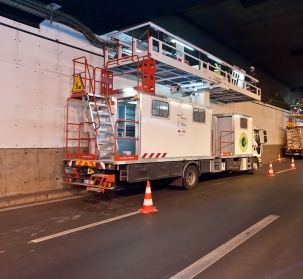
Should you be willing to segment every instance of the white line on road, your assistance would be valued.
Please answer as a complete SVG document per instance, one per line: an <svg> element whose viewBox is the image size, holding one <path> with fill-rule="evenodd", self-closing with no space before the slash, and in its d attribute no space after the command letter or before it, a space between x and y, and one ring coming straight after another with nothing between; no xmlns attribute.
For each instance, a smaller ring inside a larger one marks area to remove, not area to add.
<svg viewBox="0 0 303 279"><path fill-rule="evenodd" d="M59 199L55 199L53 200L40 202L28 204L16 206L0 209L0 212L12 210L23 208L30 207L34 206L41 205L45 204L58 202L68 200L81 198L90 195L88 194L84 195L83 195L72 197L63 198Z"/></svg>
<svg viewBox="0 0 303 279"><path fill-rule="evenodd" d="M107 223L124 218L140 213L139 211L135 211L135 212L130 213L119 216L105 220L98 222L90 224L76 228L68 230L58 233L47 236L32 240L31 242L36 243L48 240L54 238L69 234L75 232L93 227Z"/></svg>
<svg viewBox="0 0 303 279"><path fill-rule="evenodd" d="M288 170L284 170L277 172L276 173L276 174L288 171L292 170L290 169L286 169Z"/></svg>
<svg viewBox="0 0 303 279"><path fill-rule="evenodd" d="M241 233L235 237L207 255L194 263L177 274L169 279L189 279L194 277L203 271L221 258L234 249L247 240L262 229L278 218L280 216L273 215L269 215L269 216L260 221L245 231Z"/></svg>

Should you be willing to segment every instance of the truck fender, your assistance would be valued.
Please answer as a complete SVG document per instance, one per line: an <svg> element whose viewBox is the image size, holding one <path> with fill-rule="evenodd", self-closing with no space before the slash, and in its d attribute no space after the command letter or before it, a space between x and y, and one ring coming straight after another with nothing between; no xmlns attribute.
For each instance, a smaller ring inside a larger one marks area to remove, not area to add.
<svg viewBox="0 0 303 279"><path fill-rule="evenodd" d="M188 161L184 163L182 167L182 177L184 177L184 174L186 169L188 165L192 165L196 166L199 173L200 173L200 168L196 161Z"/></svg>

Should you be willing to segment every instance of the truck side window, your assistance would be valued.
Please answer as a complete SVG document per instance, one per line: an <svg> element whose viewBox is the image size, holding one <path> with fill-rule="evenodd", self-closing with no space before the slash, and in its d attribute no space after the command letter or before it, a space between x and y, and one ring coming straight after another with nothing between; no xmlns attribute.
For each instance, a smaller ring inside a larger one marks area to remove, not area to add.
<svg viewBox="0 0 303 279"><path fill-rule="evenodd" d="M259 130L254 130L254 138L258 145L260 145L260 141L261 143L260 139L260 135Z"/></svg>
<svg viewBox="0 0 303 279"><path fill-rule="evenodd" d="M240 128L247 129L247 119L245 118L241 118L240 121Z"/></svg>
<svg viewBox="0 0 303 279"><path fill-rule="evenodd" d="M201 109L194 108L193 111L193 121L196 122L205 123L205 110Z"/></svg>
<svg viewBox="0 0 303 279"><path fill-rule="evenodd" d="M161 101L157 100L152 100L152 115L154 116L168 118L169 116L169 104L166 102Z"/></svg>

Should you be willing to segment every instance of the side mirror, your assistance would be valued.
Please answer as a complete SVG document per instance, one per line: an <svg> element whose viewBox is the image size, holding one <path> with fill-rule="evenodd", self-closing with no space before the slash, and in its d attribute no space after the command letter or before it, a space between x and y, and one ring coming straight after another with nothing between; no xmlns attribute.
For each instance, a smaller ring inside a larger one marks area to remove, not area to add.
<svg viewBox="0 0 303 279"><path fill-rule="evenodd" d="M263 131L264 143L268 142L267 141L267 133L264 129Z"/></svg>

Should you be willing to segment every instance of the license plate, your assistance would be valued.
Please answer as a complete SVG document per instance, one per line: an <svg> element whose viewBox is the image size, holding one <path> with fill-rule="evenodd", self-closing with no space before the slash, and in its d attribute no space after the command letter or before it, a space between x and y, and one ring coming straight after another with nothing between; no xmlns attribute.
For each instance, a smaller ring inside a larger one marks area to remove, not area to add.
<svg viewBox="0 0 303 279"><path fill-rule="evenodd" d="M66 167L65 170L66 173L71 174L75 174L74 170L72 169L74 168L70 168Z"/></svg>
<svg viewBox="0 0 303 279"><path fill-rule="evenodd" d="M83 182L86 184L88 184L89 180L84 180ZM90 183L92 185L94 183L93 179Z"/></svg>

